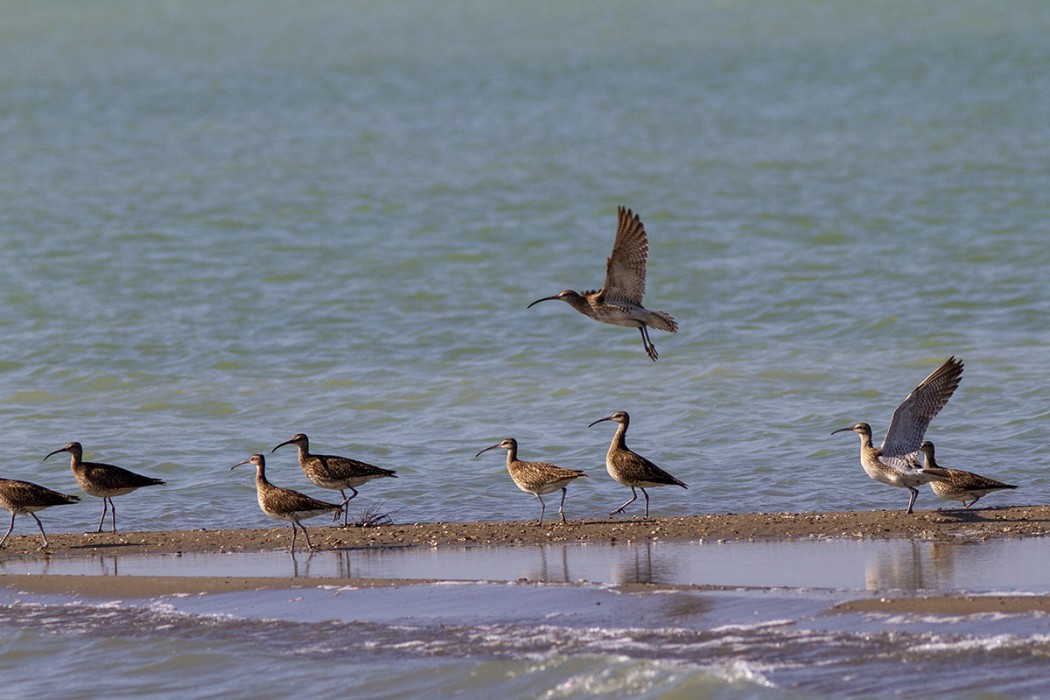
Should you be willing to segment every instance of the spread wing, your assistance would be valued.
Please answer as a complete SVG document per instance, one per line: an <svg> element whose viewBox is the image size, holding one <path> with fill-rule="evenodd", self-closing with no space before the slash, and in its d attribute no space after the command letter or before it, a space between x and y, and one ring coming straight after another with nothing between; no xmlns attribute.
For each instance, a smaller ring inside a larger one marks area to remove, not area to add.
<svg viewBox="0 0 1050 700"><path fill-rule="evenodd" d="M618 224L616 236L611 256L607 259L607 272L604 285L601 291L604 300L611 303L625 303L640 306L644 295L648 245L647 236L643 225L638 216L629 209L620 206L618 210Z"/></svg>
<svg viewBox="0 0 1050 700"><path fill-rule="evenodd" d="M881 447L883 458L910 456L918 450L928 425L946 404L960 383L964 365L953 356L921 382L896 409Z"/></svg>

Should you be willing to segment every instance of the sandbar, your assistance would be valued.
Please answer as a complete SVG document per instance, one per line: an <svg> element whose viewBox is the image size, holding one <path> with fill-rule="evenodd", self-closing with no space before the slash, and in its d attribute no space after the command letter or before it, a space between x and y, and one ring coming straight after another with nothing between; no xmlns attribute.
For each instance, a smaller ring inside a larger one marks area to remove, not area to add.
<svg viewBox="0 0 1050 700"><path fill-rule="evenodd" d="M341 528L315 520L308 522L312 540L317 549L349 549L353 548L530 545L561 543L608 543L646 541L787 541L811 538L961 540L979 541L993 538L1042 537L1050 534L1050 506L1024 506L996 508L928 510L907 514L899 510L714 514L677 517L584 519L560 521L445 522L402 524ZM213 553L267 551L290 547L292 532L288 525L253 529L203 529L100 533L48 533L50 546L44 549L38 533L12 535L0 554L0 558L115 554ZM31 524L20 518L22 529Z"/></svg>

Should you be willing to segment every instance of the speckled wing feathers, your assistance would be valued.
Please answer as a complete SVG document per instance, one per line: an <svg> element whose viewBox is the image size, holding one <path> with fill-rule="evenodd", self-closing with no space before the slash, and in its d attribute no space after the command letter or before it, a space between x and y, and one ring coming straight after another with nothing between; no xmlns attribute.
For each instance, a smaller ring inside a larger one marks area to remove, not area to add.
<svg viewBox="0 0 1050 700"><path fill-rule="evenodd" d="M562 483L587 475L581 471L564 468L550 463L516 461L507 467L515 483L524 491L535 493L547 493L561 488Z"/></svg>
<svg viewBox="0 0 1050 700"><path fill-rule="evenodd" d="M881 447L881 455L883 459L911 456L918 451L926 430L932 420L946 404L960 383L964 364L953 356L921 382L897 408L894 413Z"/></svg>
<svg viewBox="0 0 1050 700"><path fill-rule="evenodd" d="M640 218L627 208L618 207L618 226L612 253L607 261L607 272L601 296L605 302L613 304L627 304L640 306L645 292L646 268L648 249L647 235Z"/></svg>

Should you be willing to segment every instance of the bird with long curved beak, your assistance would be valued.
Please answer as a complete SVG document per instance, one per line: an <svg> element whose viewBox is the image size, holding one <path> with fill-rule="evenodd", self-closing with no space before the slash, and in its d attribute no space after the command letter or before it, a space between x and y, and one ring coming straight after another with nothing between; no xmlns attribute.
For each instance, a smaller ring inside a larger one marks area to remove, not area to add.
<svg viewBox="0 0 1050 700"><path fill-rule="evenodd" d="M111 515L112 532L116 532L116 511L113 498L130 493L138 488L166 484L163 480L138 474L114 465L82 461L83 451L80 442L70 442L64 447L50 453L43 458L45 462L49 457L62 452L70 453L71 460L71 470L80 488L89 495L103 499L104 506L96 532L101 533L108 507Z"/></svg>
<svg viewBox="0 0 1050 700"><path fill-rule="evenodd" d="M335 504L315 499L303 493L271 484L265 475L265 457L261 454L254 454L250 457L231 466L231 471L244 464L253 464L256 468L256 481L257 499L261 510L270 517L292 523L293 537L291 548L291 553L294 557L297 533L297 527L303 531L309 550L314 549L307 530L300 521L333 512L337 513L345 507L346 501L341 504Z"/></svg>
<svg viewBox="0 0 1050 700"><path fill-rule="evenodd" d="M556 295L538 299L529 304L527 308L548 300L562 300L579 312L599 322L639 329L647 355L655 362L659 356L649 337L648 326L674 334L677 330L677 322L666 312L648 310L641 304L645 291L648 244L645 228L637 215L622 206L618 208L618 225L613 250L607 261L605 283L599 291L588 290L581 293L571 290L565 290Z"/></svg>
<svg viewBox="0 0 1050 700"><path fill-rule="evenodd" d="M926 430L932 420L946 404L960 383L964 365L953 356L923 380L901 403L894 412L882 444L879 448L873 447L871 426L866 423L858 423L832 431L832 435L847 431L856 432L860 438L860 459L862 468L874 480L891 486L909 489L910 497L906 513L912 513L920 485L945 478L943 474L924 469L919 462L918 453Z"/></svg>
<svg viewBox="0 0 1050 700"><path fill-rule="evenodd" d="M610 476L619 483L632 488L632 498L611 512L610 515L624 512L625 508L637 499L636 487L641 490L645 498L645 517L649 517L649 496L645 487L675 485L688 489L686 484L643 457L632 451L626 446L625 437L631 419L627 412L618 411L609 416L592 422L588 427L607 421L618 422L618 427L607 452L606 467Z"/></svg>
<svg viewBox="0 0 1050 700"><path fill-rule="evenodd" d="M517 459L517 441L513 438L507 438L498 443L481 450L475 454L475 458L488 451L499 448L507 449L507 469L516 485L523 491L534 495L540 503L541 509L537 524L542 524L546 505L540 495L561 490L562 494L559 509L562 524L566 522L564 511L564 503L567 491L566 486L575 479L587 476L584 472L565 468L550 463L521 461Z"/></svg>

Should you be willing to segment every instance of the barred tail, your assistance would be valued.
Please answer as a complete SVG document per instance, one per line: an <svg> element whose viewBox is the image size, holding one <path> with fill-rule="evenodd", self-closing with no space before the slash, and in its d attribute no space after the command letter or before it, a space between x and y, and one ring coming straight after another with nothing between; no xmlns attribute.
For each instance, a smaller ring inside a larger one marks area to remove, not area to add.
<svg viewBox="0 0 1050 700"><path fill-rule="evenodd" d="M674 333L677 331L677 323L670 315L665 312L660 311L650 312L650 317L648 321L648 326L664 331Z"/></svg>

